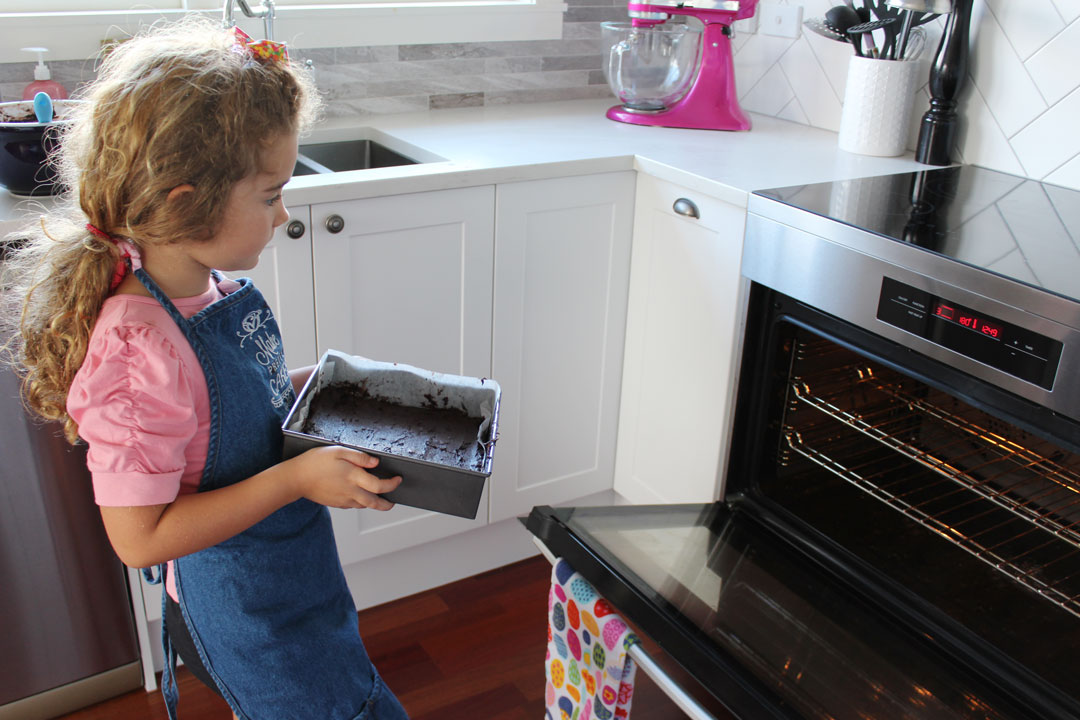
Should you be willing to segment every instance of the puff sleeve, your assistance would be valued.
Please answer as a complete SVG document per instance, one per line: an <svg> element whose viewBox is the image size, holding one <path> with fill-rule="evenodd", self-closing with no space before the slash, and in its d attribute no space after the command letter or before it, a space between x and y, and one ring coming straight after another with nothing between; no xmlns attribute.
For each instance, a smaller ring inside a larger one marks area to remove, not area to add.
<svg viewBox="0 0 1080 720"><path fill-rule="evenodd" d="M186 463L185 450L195 435L198 427L192 384L175 347L161 331L149 324L117 325L94 337L84 361L69 391L67 410L79 426L79 434L88 444L88 466L92 475L96 503L107 506L138 506L170 503L177 497Z"/></svg>

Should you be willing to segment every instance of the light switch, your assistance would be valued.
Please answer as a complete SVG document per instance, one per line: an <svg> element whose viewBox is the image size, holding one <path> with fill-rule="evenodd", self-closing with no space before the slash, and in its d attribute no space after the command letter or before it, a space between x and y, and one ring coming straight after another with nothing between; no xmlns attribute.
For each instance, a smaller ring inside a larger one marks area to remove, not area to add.
<svg viewBox="0 0 1080 720"><path fill-rule="evenodd" d="M759 32L763 34L797 39L800 35L802 20L802 6L782 4L775 2L762 2L758 4L756 14L759 18Z"/></svg>

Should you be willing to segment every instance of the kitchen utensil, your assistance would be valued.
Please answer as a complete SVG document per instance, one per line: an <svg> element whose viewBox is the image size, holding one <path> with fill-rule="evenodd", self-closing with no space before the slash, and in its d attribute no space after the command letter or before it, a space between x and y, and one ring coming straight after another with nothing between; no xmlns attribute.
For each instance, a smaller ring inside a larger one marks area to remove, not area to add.
<svg viewBox="0 0 1080 720"><path fill-rule="evenodd" d="M872 15L872 19L882 19L890 17L898 18L900 11L887 6L884 0L864 0L866 6L870 11ZM893 46L896 32L894 28L887 26L884 30L884 35L880 50L875 56L885 59L889 59L891 50Z"/></svg>
<svg viewBox="0 0 1080 720"><path fill-rule="evenodd" d="M897 60L904 60L911 32L914 27L924 24L936 18L939 14L951 12L952 0L871 0L874 4L875 15L879 17L899 17L900 25L891 38L888 47L883 46L882 56Z"/></svg>
<svg viewBox="0 0 1080 720"><path fill-rule="evenodd" d="M901 10L901 26L899 39L896 46L895 59L903 60L906 50L914 18L914 14L908 9Z"/></svg>
<svg viewBox="0 0 1080 720"><path fill-rule="evenodd" d="M911 30L909 41L904 55L902 59L909 62L913 62L917 60L925 49L927 36L925 30L920 27L916 27Z"/></svg>
<svg viewBox="0 0 1080 720"><path fill-rule="evenodd" d="M605 115L610 119L631 124L721 130L749 130L751 122L739 105L735 87L734 61L731 40L734 21L752 17L758 0L649 0L645 2L628 0L629 24L616 24L608 30L610 42L606 75L612 90L623 104L610 108ZM672 30L679 22L666 23L677 15L696 17L703 25L703 30ZM698 46L696 55L681 47L692 43ZM690 63L681 51L701 59Z"/></svg>
<svg viewBox="0 0 1080 720"><path fill-rule="evenodd" d="M852 8L846 5L840 5L829 9L826 13L824 19L826 26L841 35L846 35L848 28L860 24L862 20L857 12Z"/></svg>
<svg viewBox="0 0 1080 720"><path fill-rule="evenodd" d="M952 12L952 0L885 0L885 4L890 7L919 13L946 14Z"/></svg>
<svg viewBox="0 0 1080 720"><path fill-rule="evenodd" d="M855 8L861 22L868 22L874 19L870 9L865 5ZM871 56L876 54L876 44L873 35L865 35L863 39L866 47L866 54Z"/></svg>
<svg viewBox="0 0 1080 720"><path fill-rule="evenodd" d="M37 92L33 99L33 107L36 118L39 123L49 123L53 120L54 111L51 97L46 92Z"/></svg>
<svg viewBox="0 0 1080 720"><path fill-rule="evenodd" d="M869 37L874 30L885 28L896 22L896 18L892 17L887 17L855 25L846 31L855 49L856 55L870 57L869 53L864 54L861 50L862 42L864 37Z"/></svg>
<svg viewBox="0 0 1080 720"><path fill-rule="evenodd" d="M813 32L824 37L842 42L849 42L848 38L829 27L822 18L813 17L804 20L804 26Z"/></svg>

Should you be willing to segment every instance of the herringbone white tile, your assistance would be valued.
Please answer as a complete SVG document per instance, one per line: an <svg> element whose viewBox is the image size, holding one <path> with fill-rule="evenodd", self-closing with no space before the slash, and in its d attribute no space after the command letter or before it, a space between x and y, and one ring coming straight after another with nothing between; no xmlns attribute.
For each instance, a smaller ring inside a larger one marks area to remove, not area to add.
<svg viewBox="0 0 1080 720"><path fill-rule="evenodd" d="M988 5L1020 58L1026 60L1065 28L1065 23L1051 0L1024 0L1020 3L1015 0L987 0Z"/></svg>
<svg viewBox="0 0 1080 720"><path fill-rule="evenodd" d="M1062 99L1068 93L1080 86L1080 20L1070 24L1049 41L1025 62L1025 66L1045 99L1051 105Z"/></svg>
<svg viewBox="0 0 1080 720"><path fill-rule="evenodd" d="M1080 113L1080 87L1053 106L1011 139L1011 144L1029 177L1042 180L1080 152L1080 134L1077 130Z"/></svg>

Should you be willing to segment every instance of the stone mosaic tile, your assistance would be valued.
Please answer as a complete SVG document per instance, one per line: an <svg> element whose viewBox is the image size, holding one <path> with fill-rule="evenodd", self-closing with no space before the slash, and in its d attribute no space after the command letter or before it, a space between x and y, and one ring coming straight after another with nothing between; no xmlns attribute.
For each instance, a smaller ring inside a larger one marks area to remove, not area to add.
<svg viewBox="0 0 1080 720"><path fill-rule="evenodd" d="M289 47L289 52L290 58L295 61L302 61L310 60L314 66L319 67L335 65L335 59L336 49L332 48L320 48L298 49Z"/></svg>
<svg viewBox="0 0 1080 720"><path fill-rule="evenodd" d="M500 50L514 43L450 43L446 44L425 44L400 46L397 60L404 61L421 61L451 58L482 58L502 56L508 54Z"/></svg>
<svg viewBox="0 0 1080 720"><path fill-rule="evenodd" d="M431 95L429 99L429 108L433 110L438 109L446 109L464 107L475 107L484 105L485 99L483 93L460 93L458 94L453 94Z"/></svg>
<svg viewBox="0 0 1080 720"><path fill-rule="evenodd" d="M469 58L411 62L389 62L366 64L354 64L337 66L337 70L354 81L371 82L406 82L414 80L418 81L433 78L459 76L465 74L482 74L487 71L486 62L483 58Z"/></svg>
<svg viewBox="0 0 1080 720"><path fill-rule="evenodd" d="M613 21L620 21L628 19L625 9L620 7L597 7L593 6L581 7L570 6L566 12L565 19L566 23L571 23Z"/></svg>
<svg viewBox="0 0 1080 720"><path fill-rule="evenodd" d="M552 71L578 69L595 69L601 67L602 59L601 55L584 55L582 56L555 56L543 57L541 68L544 71Z"/></svg>
<svg viewBox="0 0 1080 720"><path fill-rule="evenodd" d="M548 89L512 90L508 91L485 93L486 104L493 106L526 103L545 102L566 100L610 97L610 92L606 86L587 86L583 87Z"/></svg>
<svg viewBox="0 0 1080 720"><path fill-rule="evenodd" d="M581 22L577 23L564 23L563 28L563 41L590 39L597 40L601 37L601 28L599 23L594 23Z"/></svg>
<svg viewBox="0 0 1080 720"><path fill-rule="evenodd" d="M23 89L27 83L24 82L9 82L5 83L0 83L0 102L8 102L20 100Z"/></svg>
<svg viewBox="0 0 1080 720"><path fill-rule="evenodd" d="M33 63L2 63L0 66L0 82L15 82L22 81L24 86L33 80Z"/></svg>
<svg viewBox="0 0 1080 720"><path fill-rule="evenodd" d="M352 99L334 104L328 108L327 117L337 118L342 117L352 117L425 111L429 108L429 97L425 95L401 96L403 97Z"/></svg>
<svg viewBox="0 0 1080 720"><path fill-rule="evenodd" d="M543 58L537 57L500 57L498 58L488 58L483 61L483 72L488 73L536 72L541 70Z"/></svg>
<svg viewBox="0 0 1080 720"><path fill-rule="evenodd" d="M407 61L416 61L455 58L478 58L529 56L577 55L597 52L597 40L586 38L581 39L546 40L540 41L512 41L496 43L487 43L423 45L401 46L398 60Z"/></svg>
<svg viewBox="0 0 1080 720"><path fill-rule="evenodd" d="M374 47L359 47L337 48L333 49L333 63L338 64L345 64L371 62L387 62L399 59L399 46L376 46Z"/></svg>

